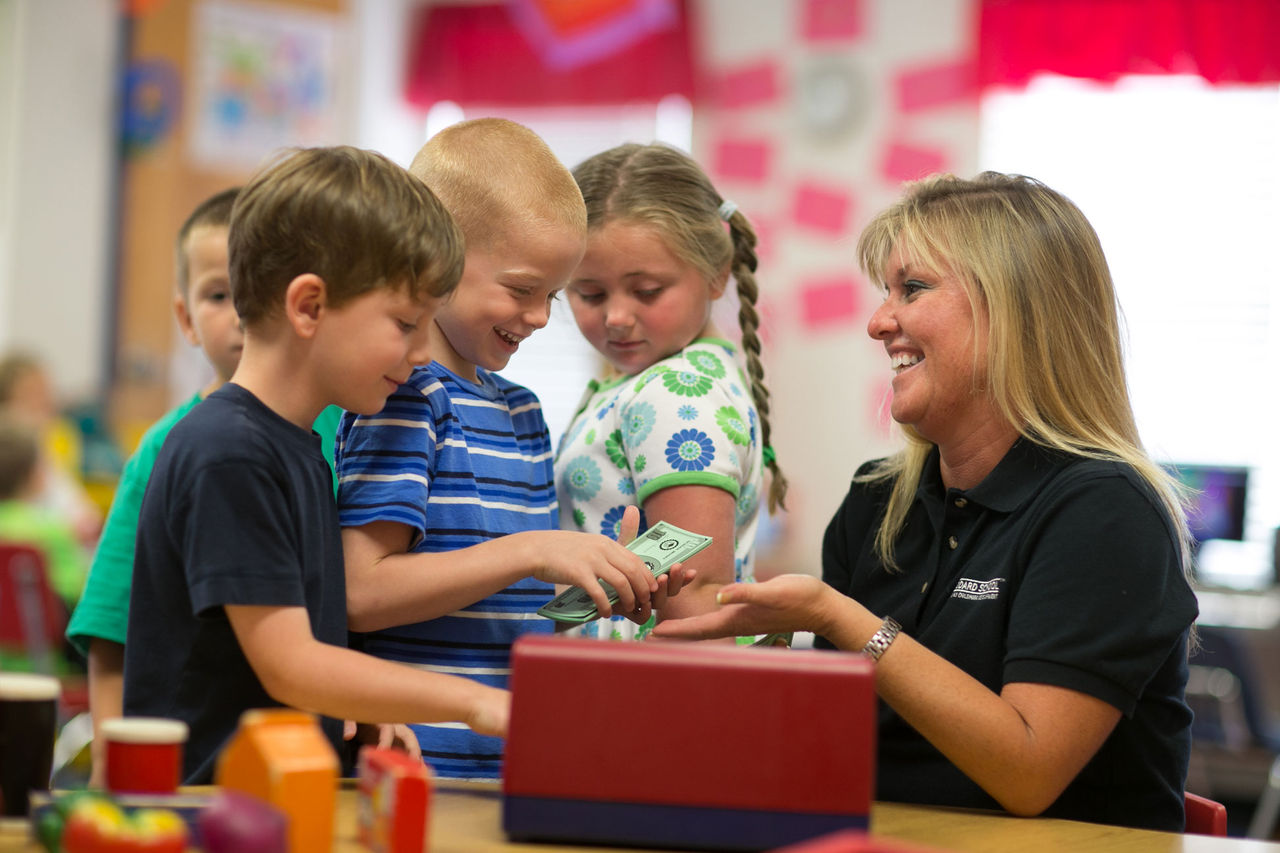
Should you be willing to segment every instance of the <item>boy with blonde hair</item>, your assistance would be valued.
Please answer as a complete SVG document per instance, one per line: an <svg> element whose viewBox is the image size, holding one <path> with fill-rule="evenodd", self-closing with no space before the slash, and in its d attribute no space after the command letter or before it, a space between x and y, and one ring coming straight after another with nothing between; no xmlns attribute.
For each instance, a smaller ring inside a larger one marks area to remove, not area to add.
<svg viewBox="0 0 1280 853"><path fill-rule="evenodd" d="M497 375L524 339L547 323L550 303L567 282L586 248L586 208L570 173L533 131L503 119L479 119L448 127L426 143L409 168L435 192L461 228L466 241L465 266L457 291L436 313L429 348L433 363L417 369L377 416L345 415L339 430L337 466L351 624L370 653L432 671L464 674L492 686L506 686L511 643L523 632L553 630L535 611L554 595L554 583L578 585L591 592L603 614L611 611L597 577L620 591L619 612L648 612L656 584L637 556L604 536L558 531L551 442L539 402L530 391ZM425 758L439 776L496 778L501 770L501 744L454 726L414 725Z"/></svg>
<svg viewBox="0 0 1280 853"><path fill-rule="evenodd" d="M407 669L347 649L346 599L341 544L329 466L310 424L329 403L363 414L378 412L390 394L427 355L424 332L438 301L453 289L461 272L461 238L447 213L423 183L378 154L341 147L299 150L261 171L240 193L233 211L229 239L232 294L245 333L243 354L232 378L174 426L156 462L141 508L125 660L125 714L181 718L191 726L182 775L188 785L211 781L215 758L247 708L287 705L317 713L334 749L342 747L342 719L382 722L454 719L492 736L505 732L510 695L468 680Z"/></svg>

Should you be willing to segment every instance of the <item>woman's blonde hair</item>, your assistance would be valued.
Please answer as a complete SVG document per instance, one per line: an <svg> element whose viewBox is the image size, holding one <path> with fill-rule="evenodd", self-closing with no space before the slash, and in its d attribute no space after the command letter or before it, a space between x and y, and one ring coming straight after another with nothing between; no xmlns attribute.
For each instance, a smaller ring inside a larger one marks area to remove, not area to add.
<svg viewBox="0 0 1280 853"><path fill-rule="evenodd" d="M747 217L733 205L727 205L698 164L690 156L671 146L658 143L643 145L632 143L618 146L589 158L572 171L586 203L588 230L595 230L614 220L642 223L658 230L671 253L701 272L708 282L729 271L737 286L742 347L746 360L752 395L760 419L762 447L770 448L770 394L764 382L759 330L756 237ZM784 504L788 484L771 452L766 452L766 464L772 474L768 502L770 513Z"/></svg>
<svg viewBox="0 0 1280 853"><path fill-rule="evenodd" d="M886 265L895 248L927 268L957 275L964 283L976 315L986 313L988 333L986 365L975 365L996 408L1021 436L1045 447L1090 458L1115 460L1131 466L1150 486L1163 505L1181 541L1185 571L1188 537L1181 489L1174 478L1146 454L1139 437L1125 379L1118 304L1112 280L1098 236L1079 209L1064 196L1030 177L986 172L969 181L945 174L910 184L903 198L873 219L860 236L857 253L860 267L877 285L885 286ZM906 425L907 446L863 478L869 480L892 479L892 493L876 539L876 553L892 568L894 546L916 491L924 462L934 446Z"/></svg>

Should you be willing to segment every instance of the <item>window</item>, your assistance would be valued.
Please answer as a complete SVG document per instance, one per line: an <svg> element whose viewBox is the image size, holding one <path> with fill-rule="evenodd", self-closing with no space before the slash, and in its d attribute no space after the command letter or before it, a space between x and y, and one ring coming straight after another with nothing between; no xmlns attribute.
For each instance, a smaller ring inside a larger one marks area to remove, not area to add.
<svg viewBox="0 0 1280 853"><path fill-rule="evenodd" d="M1043 181L1076 201L1098 232L1116 283L1127 334L1126 359L1131 394L1143 439L1154 456L1162 462L1247 467L1250 473L1244 544L1232 550L1224 573L1270 577L1272 531L1280 522L1280 403L1280 256L1275 249L1280 220L1280 86L1211 86L1197 77L1124 77L1114 85L1043 76L1018 93L992 92L983 99L980 168L1027 174Z"/></svg>

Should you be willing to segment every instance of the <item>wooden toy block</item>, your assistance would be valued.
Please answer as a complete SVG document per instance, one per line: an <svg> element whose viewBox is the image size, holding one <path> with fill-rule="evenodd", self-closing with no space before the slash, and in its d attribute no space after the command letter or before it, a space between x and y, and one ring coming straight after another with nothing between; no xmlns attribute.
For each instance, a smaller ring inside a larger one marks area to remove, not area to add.
<svg viewBox="0 0 1280 853"><path fill-rule="evenodd" d="M358 823L361 842L375 853L423 853L426 848L430 800L432 788L428 768L421 761L396 750L366 746L361 749L358 760Z"/></svg>
<svg viewBox="0 0 1280 853"><path fill-rule="evenodd" d="M332 845L339 760L315 716L301 711L280 708L249 710L242 715L238 729L219 757L215 772L215 784L256 796L280 809L288 819L289 850L295 853L330 850Z"/></svg>

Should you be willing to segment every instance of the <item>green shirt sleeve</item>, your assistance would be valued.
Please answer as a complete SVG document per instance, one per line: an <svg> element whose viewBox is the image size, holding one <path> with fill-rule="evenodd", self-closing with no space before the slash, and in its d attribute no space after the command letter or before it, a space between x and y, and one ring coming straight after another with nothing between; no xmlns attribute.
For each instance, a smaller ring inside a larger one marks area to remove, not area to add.
<svg viewBox="0 0 1280 853"><path fill-rule="evenodd" d="M124 644L126 635L136 533L142 498L161 446L173 426L200 401L196 395L165 415L146 432L138 448L125 465L92 562L85 588L68 624L67 637L76 649L87 656L90 640L95 637Z"/></svg>
<svg viewBox="0 0 1280 853"><path fill-rule="evenodd" d="M314 422L313 429L320 437L322 444L322 448L334 477L334 494L337 495L337 478L335 468L335 451L336 435L344 410L337 406L331 405L325 408Z"/></svg>

